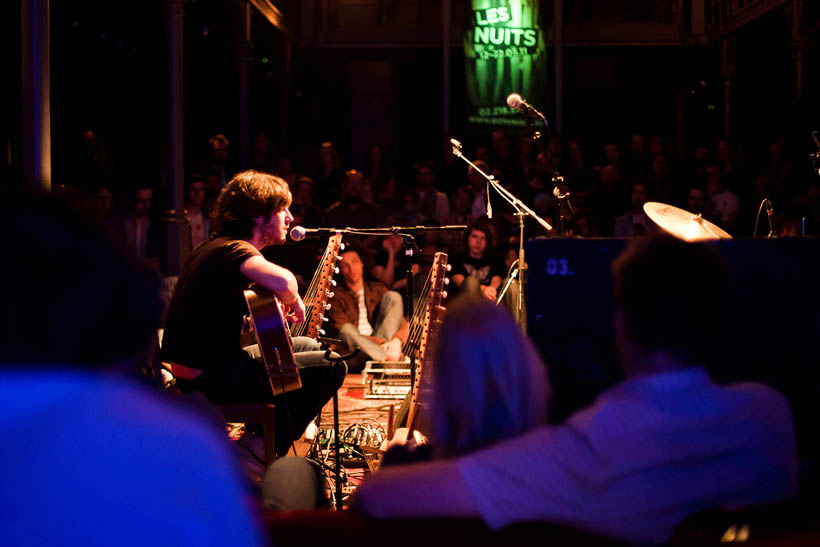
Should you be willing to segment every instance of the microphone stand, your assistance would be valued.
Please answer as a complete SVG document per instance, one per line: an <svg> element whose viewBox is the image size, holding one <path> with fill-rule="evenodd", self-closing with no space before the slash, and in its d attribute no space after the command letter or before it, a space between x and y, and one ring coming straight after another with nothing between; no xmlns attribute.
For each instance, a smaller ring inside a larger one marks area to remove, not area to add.
<svg viewBox="0 0 820 547"><path fill-rule="evenodd" d="M497 182L493 176L485 173L461 153L461 145L457 141L451 140L454 155L460 158L483 176L490 184L516 211L515 215L519 218L519 237L518 270L523 273L519 276L519 288L516 306L516 320L521 328L526 332L526 319L524 311L524 273L527 267L525 259L524 242L524 218L528 215L538 222L547 232L552 231L552 226L545 220L540 217L512 193ZM510 283L503 289L506 291Z"/></svg>
<svg viewBox="0 0 820 547"><path fill-rule="evenodd" d="M551 142L552 138L549 124L545 116L541 115L537 116L544 124L546 132L546 139L550 154L546 155L542 139L544 138L540 131L534 129L534 121L535 117L531 111L527 110L525 114L525 122L528 127L533 130L533 136L541 154L548 159L551 172L552 172L551 181L553 185L553 192L556 199L554 208L555 214L554 218L558 224L559 234L561 236L565 235L565 219L562 212L562 202L566 201L572 214L572 208L569 202L569 193L564 194L560 192L559 186L564 182L564 178L560 175L552 150Z"/></svg>
<svg viewBox="0 0 820 547"><path fill-rule="evenodd" d="M567 218L564 214L565 209L563 206L565 203L571 217L575 214L571 203L569 199L570 195L570 192L562 193L557 185L553 190L553 194L556 199L555 204L556 214L558 218L559 226L559 234L563 236L566 230Z"/></svg>
<svg viewBox="0 0 820 547"><path fill-rule="evenodd" d="M342 478L340 428L338 401L338 391L335 387L337 383L336 365L340 362L345 361L359 354L359 348L354 348L352 352L347 355L334 357L331 350L327 344L322 344L321 348L325 350L324 359L332 363L331 372L331 378L332 386L334 386L332 399L333 405L334 456L335 470L335 509L339 511L343 510L342 495ZM319 415L321 418L321 411Z"/></svg>

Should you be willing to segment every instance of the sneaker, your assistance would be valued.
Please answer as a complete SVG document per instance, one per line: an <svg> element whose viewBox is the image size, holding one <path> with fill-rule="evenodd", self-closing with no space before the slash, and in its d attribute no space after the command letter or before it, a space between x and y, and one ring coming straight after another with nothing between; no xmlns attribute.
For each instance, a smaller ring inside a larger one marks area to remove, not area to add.
<svg viewBox="0 0 820 547"><path fill-rule="evenodd" d="M304 440L307 442L313 442L317 436L318 430L315 420L312 420L308 425L304 433Z"/></svg>

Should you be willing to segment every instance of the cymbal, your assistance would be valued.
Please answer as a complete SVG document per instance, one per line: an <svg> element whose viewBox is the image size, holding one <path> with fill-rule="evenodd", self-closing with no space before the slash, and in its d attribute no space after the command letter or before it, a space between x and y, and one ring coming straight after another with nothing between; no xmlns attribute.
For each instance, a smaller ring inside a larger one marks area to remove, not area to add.
<svg viewBox="0 0 820 547"><path fill-rule="evenodd" d="M700 214L696 215L680 208L658 202L646 202L643 207L648 217L663 229L674 236L687 241L693 241L724 238L731 239L731 235L714 224L702 218Z"/></svg>

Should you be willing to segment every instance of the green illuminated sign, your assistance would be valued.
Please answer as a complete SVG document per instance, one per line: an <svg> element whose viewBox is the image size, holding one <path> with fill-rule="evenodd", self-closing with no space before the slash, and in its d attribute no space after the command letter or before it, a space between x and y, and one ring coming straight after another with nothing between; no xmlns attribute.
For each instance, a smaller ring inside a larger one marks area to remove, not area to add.
<svg viewBox="0 0 820 547"><path fill-rule="evenodd" d="M464 42L468 105L468 123L474 127L487 129L491 126L525 126L520 112L506 107L506 97L514 92L536 100L543 98L546 84L546 45L543 32L538 26L538 12L540 2L531 0L472 0L472 25L465 34Z"/></svg>

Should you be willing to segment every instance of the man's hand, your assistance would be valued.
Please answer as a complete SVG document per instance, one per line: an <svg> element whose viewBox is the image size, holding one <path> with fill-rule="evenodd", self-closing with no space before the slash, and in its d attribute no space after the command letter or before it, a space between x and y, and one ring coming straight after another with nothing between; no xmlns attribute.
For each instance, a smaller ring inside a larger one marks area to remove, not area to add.
<svg viewBox="0 0 820 547"><path fill-rule="evenodd" d="M404 428L399 428L395 431L392 439L385 439L381 445L379 450L386 451L395 446L404 446L411 452L421 445L427 444L427 438L422 435L419 431L414 429L412 437L408 438L408 429L403 427Z"/></svg>
<svg viewBox="0 0 820 547"><path fill-rule="evenodd" d="M385 361L399 361L401 358L401 348L402 344L400 338L394 338L389 341L381 344L380 347L385 353Z"/></svg>
<svg viewBox="0 0 820 547"><path fill-rule="evenodd" d="M297 296L296 300L289 304L283 304L286 311L286 318L292 322L297 323L303 323L305 320L305 306L300 296Z"/></svg>
<svg viewBox="0 0 820 547"><path fill-rule="evenodd" d="M382 247L390 254L395 254L401 249L402 245L402 237L394 235L382 239Z"/></svg>
<svg viewBox="0 0 820 547"><path fill-rule="evenodd" d="M486 285L481 287L482 295L488 300L495 302L497 296L497 292L496 288L490 285Z"/></svg>

